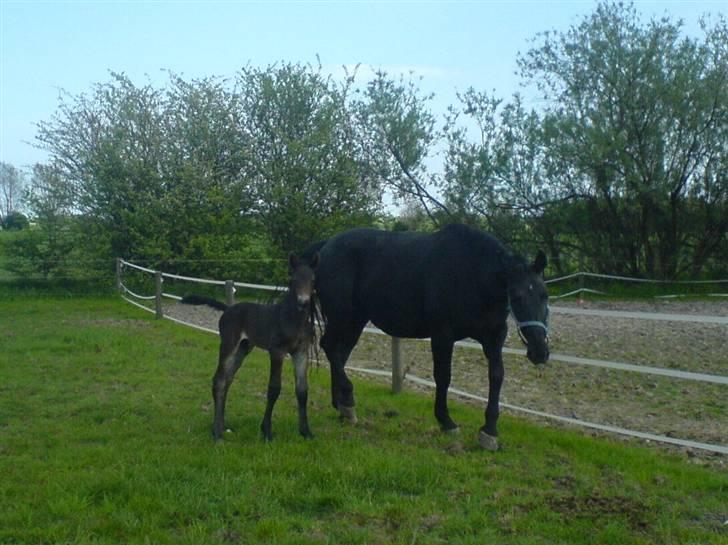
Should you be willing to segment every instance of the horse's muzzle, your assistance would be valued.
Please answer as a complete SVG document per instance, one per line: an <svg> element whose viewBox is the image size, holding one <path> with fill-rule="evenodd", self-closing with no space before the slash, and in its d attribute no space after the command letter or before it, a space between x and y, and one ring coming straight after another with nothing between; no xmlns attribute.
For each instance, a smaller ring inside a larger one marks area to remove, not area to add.
<svg viewBox="0 0 728 545"><path fill-rule="evenodd" d="M533 363L537 365L543 364L549 359L549 345L546 325L540 322L519 322L518 333L527 349L526 354L528 359Z"/></svg>
<svg viewBox="0 0 728 545"><path fill-rule="evenodd" d="M546 363L549 357L549 352L548 343L544 343L538 346L533 343L529 343L527 347L527 358L533 363L537 365L541 365Z"/></svg>

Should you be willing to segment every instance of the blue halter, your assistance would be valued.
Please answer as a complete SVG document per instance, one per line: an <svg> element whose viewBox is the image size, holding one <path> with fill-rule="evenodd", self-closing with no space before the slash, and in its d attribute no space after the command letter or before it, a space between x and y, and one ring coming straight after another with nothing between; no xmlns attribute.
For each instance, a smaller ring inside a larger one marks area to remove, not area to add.
<svg viewBox="0 0 728 545"><path fill-rule="evenodd" d="M517 320L514 315L513 315L517 325L519 329L522 328L532 326L540 327L544 329L546 335L548 335L548 326L544 323L540 321L524 321L522 322Z"/></svg>
<svg viewBox="0 0 728 545"><path fill-rule="evenodd" d="M520 321L515 314L512 309L509 298L508 303L508 311L512 316L517 326L518 333L521 339L524 344L528 345L528 343L524 336L522 332L522 328L527 327L539 327L543 329L548 340L548 320L549 310L547 305L546 310L546 317L544 322L533 320Z"/></svg>

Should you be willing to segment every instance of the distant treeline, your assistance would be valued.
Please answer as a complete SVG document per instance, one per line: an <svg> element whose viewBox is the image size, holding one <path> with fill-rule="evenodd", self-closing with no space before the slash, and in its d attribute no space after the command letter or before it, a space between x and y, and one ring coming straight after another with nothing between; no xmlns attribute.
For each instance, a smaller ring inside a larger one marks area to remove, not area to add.
<svg viewBox="0 0 728 545"><path fill-rule="evenodd" d="M280 63L263 68L247 67L229 78L187 79L171 73L165 86L137 85L122 73L80 95L62 95L56 115L38 125L37 143L51 155L48 163L34 167L26 204L34 224L9 242L9 266L22 273L46 262L41 273L51 276L75 261L106 260L116 256L191 274L273 281L281 277L282 256L351 226L376 225L387 228L428 230L456 220L479 225L525 253L539 245L549 253L554 275L578 269L664 279L728 275L728 26L722 16L704 24L702 38L684 37L680 23L667 18L645 22L630 4L603 3L567 31L540 34L516 63L524 82L542 93L541 110L527 109L519 95L503 100L469 88L442 118L435 115L418 82L380 72L362 86L355 73L341 81L322 73L320 66ZM398 219L386 215L383 194L391 193L404 210ZM435 173L430 158L439 152L443 168Z"/></svg>

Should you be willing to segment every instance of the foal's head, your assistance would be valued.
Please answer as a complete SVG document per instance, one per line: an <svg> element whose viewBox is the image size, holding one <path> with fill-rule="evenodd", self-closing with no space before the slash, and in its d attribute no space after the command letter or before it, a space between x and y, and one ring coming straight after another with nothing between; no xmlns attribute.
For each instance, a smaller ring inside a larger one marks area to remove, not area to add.
<svg viewBox="0 0 728 545"><path fill-rule="evenodd" d="M548 337L548 296L543 279L543 272L547 263L546 255L540 251L532 264L528 264L524 261L515 261L508 271L508 295L512 314L517 324L519 335L527 348L527 357L533 364L541 364L546 362L549 356Z"/></svg>
<svg viewBox="0 0 728 545"><path fill-rule="evenodd" d="M295 254L291 253L289 257L290 277L289 292L295 295L295 300L298 307L303 308L307 307L310 303L314 292L315 272L319 260L319 256L317 252L308 262L301 261Z"/></svg>

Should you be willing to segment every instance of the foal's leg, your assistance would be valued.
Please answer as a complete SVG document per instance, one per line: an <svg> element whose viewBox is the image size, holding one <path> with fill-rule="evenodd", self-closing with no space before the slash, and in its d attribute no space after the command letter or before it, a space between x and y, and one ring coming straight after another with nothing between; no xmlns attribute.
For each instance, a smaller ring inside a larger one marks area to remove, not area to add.
<svg viewBox="0 0 728 545"><path fill-rule="evenodd" d="M479 443L486 450L498 450L497 434L497 423L499 416L499 396L504 377L504 368L502 358L502 348L508 331L504 327L502 330L492 335L487 336L482 344L485 355L488 361L488 368L489 388L488 401L485 412L485 425L479 429Z"/></svg>
<svg viewBox="0 0 728 545"><path fill-rule="evenodd" d="M447 405L447 396L448 390L451 380L451 364L453 348L454 343L452 339L442 336L433 336L431 339L431 349L433 357L433 372L436 384L435 415L443 431L448 432L454 432L458 430L458 426L450 417Z"/></svg>
<svg viewBox="0 0 728 545"><path fill-rule="evenodd" d="M314 438L309 428L307 413L308 384L307 381L308 359L308 349L303 349L292 355L295 377L295 391L298 404L299 430L300 434L305 438Z"/></svg>
<svg viewBox="0 0 728 545"><path fill-rule="evenodd" d="M213 428L213 436L215 440L221 440L225 429L224 417L227 393L235 375L241 365L243 360L252 349L252 344L246 339L239 341L229 335L224 335L221 341L218 366L213 379L212 392L215 409Z"/></svg>
<svg viewBox="0 0 728 545"><path fill-rule="evenodd" d="M263 420L261 426L261 431L265 440L269 441L272 440L272 436L271 419L274 406L280 394L281 388L281 374L283 361L285 354L272 350L270 353L270 359L271 363L269 381L267 395L267 404Z"/></svg>

